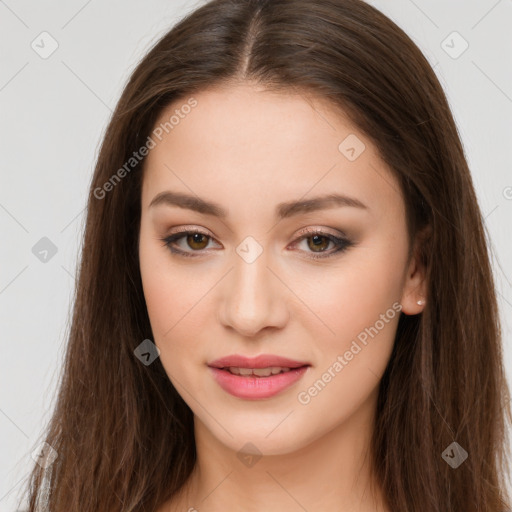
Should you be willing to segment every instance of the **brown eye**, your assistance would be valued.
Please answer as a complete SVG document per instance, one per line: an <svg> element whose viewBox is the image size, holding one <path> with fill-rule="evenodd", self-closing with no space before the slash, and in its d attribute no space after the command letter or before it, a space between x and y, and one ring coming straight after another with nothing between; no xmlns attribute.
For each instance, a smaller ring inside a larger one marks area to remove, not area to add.
<svg viewBox="0 0 512 512"><path fill-rule="evenodd" d="M306 238L308 242L308 247L314 251L312 252L322 252L326 250L332 240L325 236L317 234Z"/></svg>
<svg viewBox="0 0 512 512"><path fill-rule="evenodd" d="M306 253L308 258L321 260L328 258L337 254L340 255L355 244L346 237L340 237L320 231L316 231L309 230L295 242L295 245L299 246L304 243L305 245L300 251ZM328 250L330 244L332 244L333 250Z"/></svg>
<svg viewBox="0 0 512 512"><path fill-rule="evenodd" d="M187 235L186 240L190 248L198 250L204 249L208 243L208 236L201 233L192 233Z"/></svg>
<svg viewBox="0 0 512 512"><path fill-rule="evenodd" d="M200 256L204 252L209 252L204 250L212 239L212 237L199 231L193 230L186 231L181 231L162 239L164 245L174 254L190 257Z"/></svg>

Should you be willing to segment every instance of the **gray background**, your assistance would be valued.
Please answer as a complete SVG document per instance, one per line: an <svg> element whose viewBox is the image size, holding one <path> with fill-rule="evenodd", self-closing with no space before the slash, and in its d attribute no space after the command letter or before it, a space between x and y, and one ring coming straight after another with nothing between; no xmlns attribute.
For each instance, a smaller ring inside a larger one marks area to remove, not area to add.
<svg viewBox="0 0 512 512"><path fill-rule="evenodd" d="M40 443L43 426L50 416L65 345L88 188L101 138L122 88L139 59L180 17L204 2L157 0L136 1L100 0L45 1L0 0L0 121L1 161L0 216L1 241L0 289L1 350L0 367L0 512L15 510L22 483L32 464L31 453ZM464 145L488 231L499 296L508 376L512 373L511 327L512 321L512 242L508 231L512 212L511 134L512 102L511 36L512 0L435 1L417 0L370 1L403 28L424 52L445 88ZM58 252L43 262L31 250L44 236L51 240ZM52 38L59 45L56 51L45 59L39 53L51 50ZM466 40L469 47L459 55ZM39 36L45 30L51 36Z"/></svg>

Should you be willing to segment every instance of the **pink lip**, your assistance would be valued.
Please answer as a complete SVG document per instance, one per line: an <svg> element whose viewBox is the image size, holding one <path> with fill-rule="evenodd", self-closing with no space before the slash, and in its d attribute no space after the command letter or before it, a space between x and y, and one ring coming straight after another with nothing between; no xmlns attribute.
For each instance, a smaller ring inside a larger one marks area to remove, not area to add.
<svg viewBox="0 0 512 512"><path fill-rule="evenodd" d="M248 358L238 355L228 356L214 361L208 364L213 376L222 389L236 397L246 399L260 399L269 398L287 389L301 378L305 374L310 364L268 354L264 354L253 358ZM221 369L229 366L247 368L285 367L292 368L288 372L266 377L248 376L241 376L233 374L226 369Z"/></svg>

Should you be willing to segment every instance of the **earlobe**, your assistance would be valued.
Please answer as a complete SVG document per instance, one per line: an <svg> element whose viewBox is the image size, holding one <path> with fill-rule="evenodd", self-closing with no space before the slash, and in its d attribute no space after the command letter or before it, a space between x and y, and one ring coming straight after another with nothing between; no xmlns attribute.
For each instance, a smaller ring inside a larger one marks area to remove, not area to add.
<svg viewBox="0 0 512 512"><path fill-rule="evenodd" d="M416 270L415 274L407 278L407 282L405 284L401 302L402 306L402 312L407 315L413 315L421 313L425 307L426 301L424 298L426 295L424 274L420 270Z"/></svg>
<svg viewBox="0 0 512 512"><path fill-rule="evenodd" d="M427 294L426 271L424 260L421 256L423 252L423 248L422 244L425 240L425 232L422 236L417 237L412 257L406 274L401 302L402 306L402 312L407 315L415 315L421 313L425 307ZM426 231L428 236L429 230Z"/></svg>
<svg viewBox="0 0 512 512"><path fill-rule="evenodd" d="M408 293L404 288L404 292L401 303L402 305L402 312L407 315L413 315L421 313L425 307L426 301L423 297L426 296L424 292L416 287L412 287Z"/></svg>

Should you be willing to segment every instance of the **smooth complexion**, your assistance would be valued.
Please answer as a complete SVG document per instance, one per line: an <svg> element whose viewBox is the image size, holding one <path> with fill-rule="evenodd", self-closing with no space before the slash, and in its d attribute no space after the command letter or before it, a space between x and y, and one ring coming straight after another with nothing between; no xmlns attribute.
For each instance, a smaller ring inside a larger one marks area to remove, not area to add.
<svg viewBox="0 0 512 512"><path fill-rule="evenodd" d="M419 314L424 306L416 304L424 295L424 270L413 257L409 261L404 202L398 184L368 139L328 103L305 95L274 93L247 83L206 90L194 95L198 106L150 151L145 164L142 192L139 255L145 297L154 338L169 379L194 413L197 465L183 492L163 506L160 511L310 511L365 512L383 510L380 490L369 488L373 480L366 456L374 419L379 382L389 360L398 322L398 314L305 406L296 396L316 382L362 331L376 322L397 301L406 315ZM212 378L206 362L234 353L251 357L267 352L312 364L305 376L288 389L269 399L245 400L226 393ZM335 193L353 198L365 207L331 204L317 211L289 210L287 217L276 217L278 205ZM185 194L216 204L226 217L196 211L161 199L151 206L156 196L167 191ZM367 147L353 162L338 150L339 143L354 133ZM263 252L250 264L236 250L246 237L253 237ZM198 231L206 236L183 236L171 244L174 253L164 240L180 230ZM263 454L255 463L239 455L243 451ZM329 236L350 240L341 252ZM165 120L181 102L174 102L160 117Z"/></svg>

